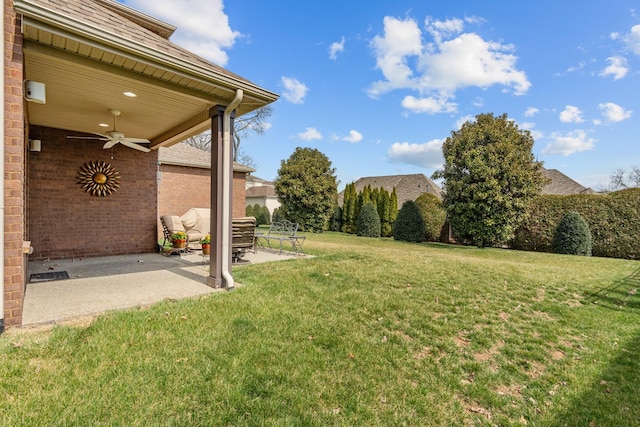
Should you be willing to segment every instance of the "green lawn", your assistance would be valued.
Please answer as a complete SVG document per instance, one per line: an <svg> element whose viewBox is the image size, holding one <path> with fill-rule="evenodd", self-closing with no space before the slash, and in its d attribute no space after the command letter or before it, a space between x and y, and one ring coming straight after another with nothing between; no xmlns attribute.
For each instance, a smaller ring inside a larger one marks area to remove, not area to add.
<svg viewBox="0 0 640 427"><path fill-rule="evenodd" d="M519 425L542 426L637 426L640 419L640 262L430 244L411 244L330 233L307 236L305 251L317 257L235 268L238 289L201 299L161 303L150 308L104 315L87 327L58 327L48 332L10 332L0 337L0 425L153 425L360 426Z"/></svg>

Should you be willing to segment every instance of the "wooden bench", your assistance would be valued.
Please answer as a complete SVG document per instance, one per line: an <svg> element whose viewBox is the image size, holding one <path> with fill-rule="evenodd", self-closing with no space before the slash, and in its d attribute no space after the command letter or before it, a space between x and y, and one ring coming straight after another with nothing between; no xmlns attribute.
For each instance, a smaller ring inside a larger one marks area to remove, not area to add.
<svg viewBox="0 0 640 427"><path fill-rule="evenodd" d="M303 250L302 245L306 237L296 234L298 229L298 224L287 220L277 222L273 222L266 234L262 233L256 233L256 239L259 246L264 248L265 243L271 250L271 241L277 241L279 245L280 255L283 251L283 242L289 242L292 251L296 254L305 254Z"/></svg>
<svg viewBox="0 0 640 427"><path fill-rule="evenodd" d="M239 262L241 257L247 252L251 250L256 251L255 242L255 237L256 217L240 217L238 218L232 218L232 262Z"/></svg>

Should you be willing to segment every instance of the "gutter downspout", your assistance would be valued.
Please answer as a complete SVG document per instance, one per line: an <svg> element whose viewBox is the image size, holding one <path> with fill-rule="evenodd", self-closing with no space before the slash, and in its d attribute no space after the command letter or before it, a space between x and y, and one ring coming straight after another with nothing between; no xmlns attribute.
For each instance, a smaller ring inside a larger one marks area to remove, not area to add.
<svg viewBox="0 0 640 427"><path fill-rule="evenodd" d="M3 18L0 22L0 34L2 34L2 40L0 43L0 57L3 58L3 71L0 75L1 88L3 88L2 101L0 104L0 115L3 119L2 133L0 137L0 141L1 145L0 150L0 280L2 280L2 286L0 290L0 334L4 333L4 322L5 318L4 313L5 306L4 301L5 286L4 281L4 264L5 260L4 251L4 234L5 204L4 193L5 145L5 90L6 92L4 73L6 69L5 58L5 31L4 20L5 16L4 9L6 5L3 1Z"/></svg>
<svg viewBox="0 0 640 427"><path fill-rule="evenodd" d="M234 289L234 280L230 272L231 250L231 212L232 208L231 204L232 178L232 167L231 124L230 117L233 112L240 104L243 98L243 91L237 88L235 97L232 101L225 109L223 115L223 183L222 206L222 222L223 226L222 235L222 265L221 273L228 291Z"/></svg>

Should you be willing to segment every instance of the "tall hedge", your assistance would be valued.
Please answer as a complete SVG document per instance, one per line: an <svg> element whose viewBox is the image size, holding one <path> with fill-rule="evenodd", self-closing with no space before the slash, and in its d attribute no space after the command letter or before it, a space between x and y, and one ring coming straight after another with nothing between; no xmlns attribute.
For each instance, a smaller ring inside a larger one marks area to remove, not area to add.
<svg viewBox="0 0 640 427"><path fill-rule="evenodd" d="M593 194L562 196L554 195L542 195L535 198L528 208L525 219L516 232L515 238L511 241L511 246L516 249L546 252L552 252L552 245L555 229L563 215L570 211L574 211L580 214L588 224L592 237L592 256L634 259L640 259L640 189L632 188L608 194Z"/></svg>

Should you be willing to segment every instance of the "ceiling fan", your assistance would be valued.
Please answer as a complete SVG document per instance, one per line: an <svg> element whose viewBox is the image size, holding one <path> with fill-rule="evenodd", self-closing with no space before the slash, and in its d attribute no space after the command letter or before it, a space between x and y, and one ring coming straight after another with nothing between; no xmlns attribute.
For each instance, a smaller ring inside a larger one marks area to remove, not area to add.
<svg viewBox="0 0 640 427"><path fill-rule="evenodd" d="M141 143L149 143L149 140L140 138L127 138L123 133L116 130L116 118L122 113L118 110L110 109L109 111L114 117L114 122L113 129L103 134L97 134L96 132L97 137L89 137L67 136L70 139L91 139L103 141L106 141L103 147L105 149L111 148L118 143L120 143L130 148L145 152L150 152L149 148L139 145Z"/></svg>

